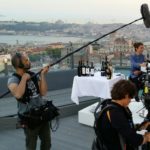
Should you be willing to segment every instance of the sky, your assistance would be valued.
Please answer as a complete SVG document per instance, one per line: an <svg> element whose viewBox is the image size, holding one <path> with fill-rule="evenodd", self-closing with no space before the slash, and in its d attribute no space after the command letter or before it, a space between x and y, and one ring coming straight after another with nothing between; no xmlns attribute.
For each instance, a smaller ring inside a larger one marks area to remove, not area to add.
<svg viewBox="0 0 150 150"><path fill-rule="evenodd" d="M107 23L127 23L137 19L141 18L140 8L143 3L147 3L150 9L150 0L0 0L0 21L8 21L12 20L17 21L31 21L40 22L44 21L49 22L54 22L58 20L62 20L67 23L81 23L81 24L89 22L104 24ZM141 23L140 20L139 23Z"/></svg>

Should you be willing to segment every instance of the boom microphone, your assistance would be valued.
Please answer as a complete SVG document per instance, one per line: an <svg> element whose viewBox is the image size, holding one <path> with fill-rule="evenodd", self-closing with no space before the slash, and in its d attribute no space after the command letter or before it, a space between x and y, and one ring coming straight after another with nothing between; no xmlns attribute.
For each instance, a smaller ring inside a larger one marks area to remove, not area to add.
<svg viewBox="0 0 150 150"><path fill-rule="evenodd" d="M146 27L146 28L150 28L150 14L149 9L147 4L142 4L141 6L141 10L142 18Z"/></svg>

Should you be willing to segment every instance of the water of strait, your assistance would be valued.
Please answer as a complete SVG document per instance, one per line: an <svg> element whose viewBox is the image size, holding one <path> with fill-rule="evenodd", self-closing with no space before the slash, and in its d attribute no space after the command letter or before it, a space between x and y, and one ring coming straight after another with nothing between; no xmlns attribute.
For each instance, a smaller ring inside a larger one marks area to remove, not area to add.
<svg viewBox="0 0 150 150"><path fill-rule="evenodd" d="M58 36L46 36L30 35L0 35L0 43L6 43L12 45L19 43L20 44L32 43L39 44L46 44L60 42L66 43L71 42L87 42L92 40L87 38L74 37Z"/></svg>

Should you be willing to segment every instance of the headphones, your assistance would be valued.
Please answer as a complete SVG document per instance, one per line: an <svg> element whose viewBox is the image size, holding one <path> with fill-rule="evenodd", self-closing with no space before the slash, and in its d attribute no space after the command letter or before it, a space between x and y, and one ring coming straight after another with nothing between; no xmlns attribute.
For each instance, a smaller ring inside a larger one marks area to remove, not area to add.
<svg viewBox="0 0 150 150"><path fill-rule="evenodd" d="M22 62L22 54L18 52L15 53L17 54L15 54L19 61L17 67L20 68L24 68L24 64Z"/></svg>

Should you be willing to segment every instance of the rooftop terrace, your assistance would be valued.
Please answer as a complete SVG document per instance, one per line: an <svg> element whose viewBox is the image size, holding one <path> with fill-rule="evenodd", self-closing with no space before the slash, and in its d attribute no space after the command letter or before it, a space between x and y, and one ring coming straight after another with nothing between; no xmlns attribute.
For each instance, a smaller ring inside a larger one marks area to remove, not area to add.
<svg viewBox="0 0 150 150"><path fill-rule="evenodd" d="M57 131L56 132L52 132L51 137L52 135L52 150L90 150L91 148L91 143L93 139L94 135L94 131L93 128L83 125L78 123L78 111L85 107L94 103L98 101L100 99L98 98L90 97L86 97L80 98L80 105L78 105L74 104L71 100L71 90L73 78L75 74L73 70L68 71L58 72L48 74L47 78L49 89L47 96L48 98L53 100L54 104L60 108L60 116L59 127ZM19 150L25 150L25 139L24 134L22 129L16 129L15 126L16 122L17 104L15 99L10 95L8 95L8 96L1 99L0 100L0 150L12 150L10 149ZM6 85L7 77L1 79L0 92L0 93L4 93L6 90ZM39 150L40 144L39 140L38 142L37 146L37 150ZM61 75L61 79L60 81L60 77Z"/></svg>
<svg viewBox="0 0 150 150"><path fill-rule="evenodd" d="M93 128L79 124L78 121L78 116L76 115L72 115L74 116L65 117L60 119L60 122L58 130L56 132L52 132L51 134L52 138L52 150L90 150L92 141L94 136L94 132ZM15 122L12 123L10 119L5 119L5 127L0 127L0 150L12 150L10 149L19 150L25 150L25 138L22 129L16 129L9 124L14 124ZM39 142L38 140L37 149L38 150L39 150ZM0 118L0 125L2 120Z"/></svg>

